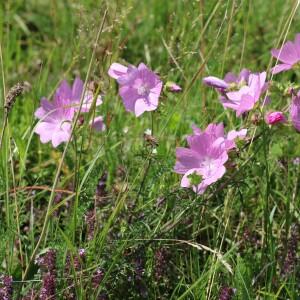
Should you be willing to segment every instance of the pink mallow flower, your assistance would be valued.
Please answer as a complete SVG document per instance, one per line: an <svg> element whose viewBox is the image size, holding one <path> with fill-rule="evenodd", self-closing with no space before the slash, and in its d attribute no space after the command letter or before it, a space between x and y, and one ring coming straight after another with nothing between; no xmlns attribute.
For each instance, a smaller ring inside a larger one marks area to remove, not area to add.
<svg viewBox="0 0 300 300"><path fill-rule="evenodd" d="M222 123L218 124L210 124L203 133L199 128L193 126L194 134L188 137L187 140L189 148L182 148L180 147L176 149L176 154L177 160L174 169L176 173L183 174L181 182L181 187L192 187L195 192L199 194L203 194L209 185L213 184L225 174L226 170L224 165L228 159L228 151L236 146L233 140L237 137L243 137L247 134L245 130L238 131L231 131L226 135L224 135L224 128Z"/></svg>
<svg viewBox="0 0 300 300"><path fill-rule="evenodd" d="M297 93L298 94L293 96L292 101L290 107L290 115L292 123L295 128L299 133L300 131L300 91Z"/></svg>
<svg viewBox="0 0 300 300"><path fill-rule="evenodd" d="M72 87L70 87L68 83L65 81L62 82L61 85L64 84L65 86L66 92L66 96L71 98L72 104L73 105L74 105L75 110L79 110L81 97L83 93L84 89L84 84L82 80L78 77L76 77L73 83ZM95 101L95 106L99 106L103 103L102 98L100 95L94 100L94 95L92 91L88 89L86 89L86 90L83 97L83 103L81 108L81 112L89 112L89 111L93 104L93 101Z"/></svg>
<svg viewBox="0 0 300 300"><path fill-rule="evenodd" d="M262 93L266 91L267 87L266 78L266 72L258 73L250 73L250 71L244 68L237 77L234 73L227 73L224 80L217 78L212 76L204 78L203 81L206 85L216 88L221 95L220 100L224 108L228 108L232 109L236 111L237 116L241 116L245 112L250 111L254 106L261 96Z"/></svg>
<svg viewBox="0 0 300 300"><path fill-rule="evenodd" d="M126 110L134 113L137 117L141 115L146 111L151 111L156 110L158 106L158 102L162 88L162 82L159 77L144 64L140 63L138 67L132 66L127 67L117 63L113 63L110 67L108 73L112 78L116 79L119 84L119 93L123 101Z"/></svg>
<svg viewBox="0 0 300 300"><path fill-rule="evenodd" d="M243 86L237 91L228 92L225 97L221 97L221 100L225 108L230 108L236 111L236 115L239 116L248 111L252 110L260 98L262 93L266 91L267 87L266 80L266 72L261 72L263 73L251 74L250 73L247 84Z"/></svg>
<svg viewBox="0 0 300 300"><path fill-rule="evenodd" d="M76 78L71 88L67 82L68 81L63 80L57 89L54 96L53 102L48 101L44 96L41 100L41 106L36 110L35 115L40 120L36 126L35 131L39 136L42 143L52 142L53 147L56 147L60 144L69 140L71 135L71 125L75 112L79 110L79 106L83 91L83 83L80 78ZM83 97L83 105L81 109L82 112L88 112L94 100L93 93L87 90ZM101 96L95 99L96 106L102 103Z"/></svg>
<svg viewBox="0 0 300 300"><path fill-rule="evenodd" d="M75 108L72 105L71 97L69 97L69 90L67 85L64 80L57 90L54 96L53 102L49 102L46 98L41 98L41 106L36 110L35 115L40 120L35 128L35 133L40 134L40 139L42 143L52 142L53 147L56 147L60 144L69 140L71 135L72 120L75 112Z"/></svg>
<svg viewBox="0 0 300 300"><path fill-rule="evenodd" d="M295 38L294 42L290 41L287 41L282 47L282 48L277 49L273 49L271 50L272 56L278 59L278 60L283 63L277 65L272 68L272 73L275 74L292 69L294 66L300 62L300 34L297 34Z"/></svg>
<svg viewBox="0 0 300 300"><path fill-rule="evenodd" d="M242 129L238 131L234 130L229 131L226 135L224 131L224 127L223 123L216 124L212 123L207 126L207 127L204 132L210 135L211 135L214 140L214 145L220 145L227 151L236 148L235 139L240 138L240 139L244 139L246 137L247 133L247 129ZM189 136L188 136L187 140L188 139L194 135L198 135L202 134L202 130L194 125L192 126L193 130L193 135Z"/></svg>
<svg viewBox="0 0 300 300"><path fill-rule="evenodd" d="M269 125L274 125L278 123L285 123L287 121L285 116L284 116L283 112L277 111L273 112L270 112L266 114L265 118L265 122Z"/></svg>

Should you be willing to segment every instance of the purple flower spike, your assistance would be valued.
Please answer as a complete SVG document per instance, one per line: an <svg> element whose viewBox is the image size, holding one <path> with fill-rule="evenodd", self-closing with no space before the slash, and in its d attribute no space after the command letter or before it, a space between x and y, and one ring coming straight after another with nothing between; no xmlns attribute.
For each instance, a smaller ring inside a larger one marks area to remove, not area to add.
<svg viewBox="0 0 300 300"><path fill-rule="evenodd" d="M126 110L134 113L137 117L141 115L146 111L152 111L157 109L159 97L162 89L162 82L158 76L148 68L145 64L141 63L137 68L133 66L126 67L116 63L113 63L109 69L108 74L113 78L117 80L120 86L119 93L123 101Z"/></svg>
<svg viewBox="0 0 300 300"><path fill-rule="evenodd" d="M277 49L273 49L271 50L272 56L278 59L278 60L283 63L277 65L272 69L272 73L275 74L292 69L300 60L300 34L297 34L295 38L294 42L291 41L287 41L282 47L282 48Z"/></svg>
<svg viewBox="0 0 300 300"><path fill-rule="evenodd" d="M293 96L292 101L290 108L290 115L292 123L295 128L299 133L300 131L300 92L298 92L296 96Z"/></svg>
<svg viewBox="0 0 300 300"><path fill-rule="evenodd" d="M229 87L228 83L223 80L213 76L209 76L204 78L203 79L203 83L207 85L208 86L223 90L225 90Z"/></svg>

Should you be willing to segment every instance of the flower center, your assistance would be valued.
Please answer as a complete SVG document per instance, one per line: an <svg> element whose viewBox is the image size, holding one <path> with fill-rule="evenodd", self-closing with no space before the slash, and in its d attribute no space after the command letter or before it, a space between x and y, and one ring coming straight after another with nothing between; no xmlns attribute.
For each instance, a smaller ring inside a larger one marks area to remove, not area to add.
<svg viewBox="0 0 300 300"><path fill-rule="evenodd" d="M147 84L142 84L138 87L137 91L138 95L143 96L145 96L149 94L150 90Z"/></svg>

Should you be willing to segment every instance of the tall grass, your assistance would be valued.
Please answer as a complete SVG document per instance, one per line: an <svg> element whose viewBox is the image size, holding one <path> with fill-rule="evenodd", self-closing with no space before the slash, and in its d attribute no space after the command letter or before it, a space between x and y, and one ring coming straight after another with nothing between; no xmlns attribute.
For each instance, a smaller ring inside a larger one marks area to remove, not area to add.
<svg viewBox="0 0 300 300"><path fill-rule="evenodd" d="M244 67L257 71L269 70L272 62L269 50L294 37L300 19L297 1L235 1L158 0L68 1L8 0L0 4L1 121L3 132L0 154L0 273L13 276L14 299L20 299L32 289L38 300L44 274L36 260L50 249L56 249L56 299L164 299L218 299L222 288L235 289L234 299L297 299L300 293L297 239L299 235L299 165L292 163L295 157L300 156L299 137L289 129L270 130L266 125L252 124L250 115L246 120L236 118L233 112L222 108L216 93L202 84L202 77L211 74L222 77L228 71L238 72ZM235 158L236 165L227 171L227 176L201 196L180 187L180 179L173 171L176 146L184 144L193 123L204 129L209 122L222 122L231 129L247 125L250 137L241 147ZM75 132L72 141L55 149L49 144L41 144L34 130L36 123L34 113L42 96L51 97L62 78L73 80L76 75L96 83L97 92L104 95L104 103L97 110L104 116L107 128L104 133L96 133L87 127L88 115L80 130ZM115 61L136 64L143 62L160 74L164 82L173 81L184 87L182 94L168 94L160 99L159 110L137 118L126 112L118 95L117 86L107 75L108 67ZM17 99L5 122L5 97L12 86L21 81L28 81L32 88ZM288 107L288 99L279 94L271 94L272 107ZM157 145L144 139L145 129L151 129ZM298 77L288 74L279 75L280 80L297 82ZM78 249L85 249L85 258L79 256Z"/></svg>

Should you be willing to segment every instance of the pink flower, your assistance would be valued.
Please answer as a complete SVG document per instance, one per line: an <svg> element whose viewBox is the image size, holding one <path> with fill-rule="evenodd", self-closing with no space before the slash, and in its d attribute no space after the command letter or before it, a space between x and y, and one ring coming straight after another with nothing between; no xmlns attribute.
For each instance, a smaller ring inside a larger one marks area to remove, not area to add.
<svg viewBox="0 0 300 300"><path fill-rule="evenodd" d="M53 103L49 102L46 98L41 98L41 106L36 110L35 115L40 120L36 126L35 131L39 136L42 143L52 142L53 147L56 147L60 144L69 140L71 135L71 125L75 110L72 104L71 97L69 97L69 87L66 81L63 81L55 93Z"/></svg>
<svg viewBox="0 0 300 300"><path fill-rule="evenodd" d="M226 170L224 166L225 162L229 159L226 151L223 147L214 145L214 138L210 135L206 133L200 133L202 134L191 136L188 140L189 148L176 148L176 154L177 160L174 169L176 173L183 174L181 182L181 187L192 187L195 192L199 194L203 194L209 185L213 184L225 174Z"/></svg>
<svg viewBox="0 0 300 300"><path fill-rule="evenodd" d="M226 136L224 132L224 127L223 123L215 124L214 125L213 123L208 125L204 132L205 133L210 134L214 140L214 145L219 145L225 149L227 151L232 150L230 149L236 148L236 145L234 140L237 138L244 139L247 133L247 129L242 129L238 131L234 130L229 131ZM194 135L199 135L202 133L201 129L200 129L194 125L192 126ZM188 139L193 136L193 135L188 137Z"/></svg>
<svg viewBox="0 0 300 300"><path fill-rule="evenodd" d="M105 125L103 121L103 117L101 116L99 116L90 121L90 125L94 130L99 131L104 131L105 129Z"/></svg>
<svg viewBox="0 0 300 300"><path fill-rule="evenodd" d="M225 90L229 88L229 84L223 80L213 76L209 76L204 78L203 79L203 83L204 83L208 86L223 90Z"/></svg>
<svg viewBox="0 0 300 300"><path fill-rule="evenodd" d="M286 118L282 112L278 111L274 112L271 112L267 114L266 114L265 118L265 122L270 125L273 125L279 123L284 123L286 122Z"/></svg>
<svg viewBox="0 0 300 300"><path fill-rule="evenodd" d="M248 82L249 74L250 76L250 71L246 69L243 69L237 77L235 74L230 72L225 75L224 80L213 76L210 76L203 78L203 83L207 85L208 86L213 87L220 91L220 92L224 91L228 91L233 88L236 87L240 87L244 85Z"/></svg>
<svg viewBox="0 0 300 300"><path fill-rule="evenodd" d="M282 62L282 64L279 64L273 67L272 71L273 75L293 68L300 60L300 34L297 34L295 38L294 42L290 41L288 41L279 49L272 49L271 53L273 57L277 58L278 60Z"/></svg>
<svg viewBox="0 0 300 300"><path fill-rule="evenodd" d="M176 154L177 160L174 169L176 173L184 175L181 182L181 187L193 187L194 191L200 194L204 193L207 187L222 177L226 170L224 165L228 158L227 152L237 146L234 141L237 137L244 138L248 130L244 129L239 131L231 130L226 136L224 133L224 127L222 123L218 124L209 124L203 133L197 126L193 126L194 135L188 136L187 141L190 148L176 148Z"/></svg>
<svg viewBox="0 0 300 300"><path fill-rule="evenodd" d="M296 96L293 96L292 101L290 108L290 114L292 123L296 130L300 132L300 92L298 92Z"/></svg>
<svg viewBox="0 0 300 300"><path fill-rule="evenodd" d="M258 73L259 74L253 73L251 74L249 70L243 68L238 77L232 73L227 73L224 80L211 76L203 79L203 82L207 85L214 87L221 93L220 100L222 103L224 108L229 108L235 110L238 117L244 113L251 110L259 99L262 93L267 89L266 76L266 72Z"/></svg>
<svg viewBox="0 0 300 300"><path fill-rule="evenodd" d="M153 72L144 64L140 63L138 67L132 66L126 67L122 65L117 63L113 63L109 69L108 73L112 78L116 79L120 86L119 93L123 101L126 110L129 111L134 112L137 117L141 115L146 111L152 111L156 109L158 105L159 98L162 88L162 82L158 76Z"/></svg>
<svg viewBox="0 0 300 300"><path fill-rule="evenodd" d="M236 115L239 116L244 113L251 110L260 98L261 94L265 91L267 87L266 80L266 72L255 74L250 74L247 84L243 86L237 91L230 92L226 93L226 97L222 97L221 100L224 107L232 109L236 111Z"/></svg>
<svg viewBox="0 0 300 300"><path fill-rule="evenodd" d="M183 90L182 89L180 86L173 82L167 82L166 85L167 90L174 93L179 93Z"/></svg>
<svg viewBox="0 0 300 300"><path fill-rule="evenodd" d="M75 108L75 110L79 110L79 108L81 97L83 93L84 88L84 84L82 80L78 77L76 77L73 84L71 88L65 80L65 82L67 91L66 96L70 97L71 100ZM87 89L86 89L85 93L83 97L83 103L81 108L81 112L88 112L93 104L94 98L93 92ZM98 106L102 104L102 97L100 96L99 95L95 101L95 106Z"/></svg>
<svg viewBox="0 0 300 300"><path fill-rule="evenodd" d="M36 126L35 131L39 136L42 143L52 142L53 147L56 147L60 144L69 140L71 135L71 125L75 112L79 110L79 106L83 91L84 84L78 76L74 81L74 82L71 88L67 82L68 81L63 80L57 89L54 96L53 102L49 102L46 98L41 98L41 106L36 110L35 115L40 120ZM89 111L94 100L94 97L91 91L86 91L83 97L83 105L81 109L82 112L87 112ZM102 103L100 95L96 100L96 106Z"/></svg>

